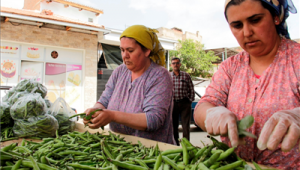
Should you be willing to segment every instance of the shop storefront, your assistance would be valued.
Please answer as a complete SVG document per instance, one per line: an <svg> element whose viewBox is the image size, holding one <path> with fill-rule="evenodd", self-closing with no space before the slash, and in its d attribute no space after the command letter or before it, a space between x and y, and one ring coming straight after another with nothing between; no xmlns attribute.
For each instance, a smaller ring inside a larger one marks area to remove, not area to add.
<svg viewBox="0 0 300 170"><path fill-rule="evenodd" d="M41 45L8 41L1 41L1 86L15 86L20 81L24 79L34 79L46 85L48 91L47 96L50 101L54 102L59 97L64 98L70 106L78 109L83 108L83 93L82 82L84 66L84 50ZM1 93L1 99L5 94L6 93Z"/></svg>

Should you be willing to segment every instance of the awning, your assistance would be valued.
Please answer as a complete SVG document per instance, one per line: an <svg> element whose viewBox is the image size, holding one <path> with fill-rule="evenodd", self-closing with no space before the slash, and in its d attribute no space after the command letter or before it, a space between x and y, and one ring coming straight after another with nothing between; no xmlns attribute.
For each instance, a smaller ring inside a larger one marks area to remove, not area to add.
<svg viewBox="0 0 300 170"><path fill-rule="evenodd" d="M114 46L106 44L101 44L102 46L103 51L106 64L107 68L107 69L111 69L113 70L117 68L117 67L123 63L122 57L121 55L121 51L119 47L120 46Z"/></svg>

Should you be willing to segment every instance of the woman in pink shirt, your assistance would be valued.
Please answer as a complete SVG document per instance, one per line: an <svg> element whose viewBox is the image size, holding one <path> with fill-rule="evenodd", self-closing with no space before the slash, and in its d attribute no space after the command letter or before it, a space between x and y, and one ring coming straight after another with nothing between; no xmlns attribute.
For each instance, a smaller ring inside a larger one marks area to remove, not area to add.
<svg viewBox="0 0 300 170"><path fill-rule="evenodd" d="M258 163L283 169L300 169L300 153L299 149L300 127L300 44L290 40L285 21L289 14L289 12L296 13L296 10L291 0L226 0L225 7L225 16L232 32L239 44L245 50L238 54L229 58L223 62L218 70L214 75L211 83L207 89L205 94L196 106L194 118L198 125L212 135L222 135L222 141L231 146L236 147L236 152L238 156L247 161L254 161ZM256 135L258 139L244 137L244 145L239 143L236 121L248 115L252 115L255 119L253 126L247 130Z"/></svg>

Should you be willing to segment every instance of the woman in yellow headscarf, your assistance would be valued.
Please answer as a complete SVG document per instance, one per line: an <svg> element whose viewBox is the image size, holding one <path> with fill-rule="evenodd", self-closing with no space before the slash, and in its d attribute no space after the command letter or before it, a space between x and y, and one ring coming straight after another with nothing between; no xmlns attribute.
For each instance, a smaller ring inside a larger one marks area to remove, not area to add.
<svg viewBox="0 0 300 170"><path fill-rule="evenodd" d="M84 112L88 114L98 108L104 109L95 113L92 120L92 124L84 121L91 128L97 128L109 124L111 130L120 133L146 138L167 143L174 144L171 113L172 103L172 81L168 72L164 67L165 61L164 50L161 45L156 34L157 31L141 25L134 25L125 30L120 37L120 46L123 62L124 63L114 70L107 84L105 90L98 101L93 108L88 109Z"/></svg>

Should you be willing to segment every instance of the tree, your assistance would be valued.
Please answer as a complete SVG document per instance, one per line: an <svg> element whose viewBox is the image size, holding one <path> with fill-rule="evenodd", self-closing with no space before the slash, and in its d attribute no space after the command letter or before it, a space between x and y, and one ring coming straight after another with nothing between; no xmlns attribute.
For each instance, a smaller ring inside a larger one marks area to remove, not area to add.
<svg viewBox="0 0 300 170"><path fill-rule="evenodd" d="M186 72L190 74L192 78L193 77L198 77L207 78L212 76L213 65L212 61L213 62L217 61L218 57L214 55L214 51L210 51L206 53L203 49L204 45L197 41L196 42L191 39L188 39L184 41L179 40L179 43L176 50L170 51L170 60L175 57L180 58L181 62L181 70Z"/></svg>

